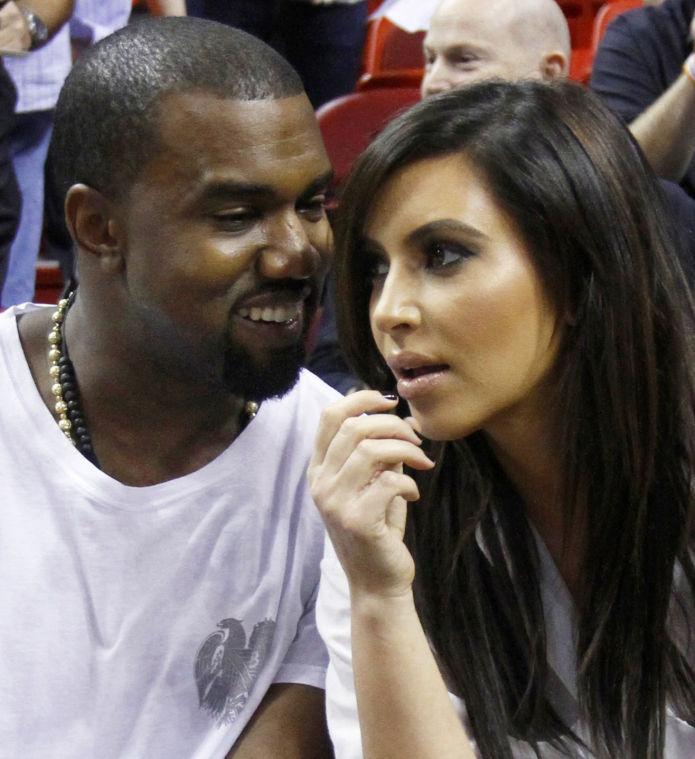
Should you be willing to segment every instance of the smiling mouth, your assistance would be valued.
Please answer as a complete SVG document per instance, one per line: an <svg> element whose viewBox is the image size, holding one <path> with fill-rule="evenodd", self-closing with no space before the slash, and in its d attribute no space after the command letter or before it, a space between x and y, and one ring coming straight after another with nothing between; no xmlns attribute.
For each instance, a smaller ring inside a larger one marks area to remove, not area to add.
<svg viewBox="0 0 695 759"><path fill-rule="evenodd" d="M289 324L297 320L300 315L303 304L297 304L290 306L260 307L242 308L238 309L237 314L248 321L259 323L276 324Z"/></svg>

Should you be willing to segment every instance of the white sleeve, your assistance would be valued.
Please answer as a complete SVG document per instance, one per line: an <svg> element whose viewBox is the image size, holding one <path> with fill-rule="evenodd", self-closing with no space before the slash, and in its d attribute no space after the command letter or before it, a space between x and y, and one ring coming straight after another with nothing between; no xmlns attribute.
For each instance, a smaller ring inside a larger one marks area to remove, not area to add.
<svg viewBox="0 0 695 759"><path fill-rule="evenodd" d="M297 626L297 633L285 656L281 665L273 680L274 683L296 683L308 685L323 689L325 685L327 654L325 648L317 630L316 617L316 604L317 590L315 589Z"/></svg>
<svg viewBox="0 0 695 759"><path fill-rule="evenodd" d="M326 678L326 703L328 727L335 751L335 759L362 759L362 749L352 666L350 597L348 582L330 541L327 537L321 566L321 579L318 596L316 613L319 632L328 650L329 662Z"/></svg>

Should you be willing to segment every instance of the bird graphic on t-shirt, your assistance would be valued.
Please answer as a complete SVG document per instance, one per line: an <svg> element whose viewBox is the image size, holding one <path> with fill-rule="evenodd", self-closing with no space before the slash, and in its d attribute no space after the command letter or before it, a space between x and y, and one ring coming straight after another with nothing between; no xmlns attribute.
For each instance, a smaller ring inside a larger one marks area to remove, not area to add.
<svg viewBox="0 0 695 759"><path fill-rule="evenodd" d="M245 631L241 621L233 618L227 618L218 623L219 630L209 635L197 651L195 663L195 676L198 689L200 707L211 713L221 724L234 721L245 705L253 686L270 650L276 623L269 618L255 624L247 648Z"/></svg>

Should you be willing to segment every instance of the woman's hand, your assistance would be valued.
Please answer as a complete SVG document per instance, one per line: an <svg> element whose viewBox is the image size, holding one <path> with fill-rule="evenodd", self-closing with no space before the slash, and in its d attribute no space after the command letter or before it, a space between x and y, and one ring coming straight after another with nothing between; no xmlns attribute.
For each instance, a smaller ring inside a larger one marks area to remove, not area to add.
<svg viewBox="0 0 695 759"><path fill-rule="evenodd" d="M418 489L413 479L403 473L403 464L418 470L429 470L434 464L420 448L421 442L413 427L414 420L406 421L387 413L395 407L397 400L371 390L357 392L337 402L323 412L309 473L312 494L322 515L332 542L350 583L351 592L379 596L396 596L410 593L414 572L413 560L403 542L407 502L419 499Z"/></svg>

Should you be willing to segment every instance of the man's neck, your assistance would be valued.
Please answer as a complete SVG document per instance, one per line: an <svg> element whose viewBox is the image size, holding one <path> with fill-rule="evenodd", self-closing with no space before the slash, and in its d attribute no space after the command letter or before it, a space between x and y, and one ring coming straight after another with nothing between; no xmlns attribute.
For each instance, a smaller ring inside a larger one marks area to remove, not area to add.
<svg viewBox="0 0 695 759"><path fill-rule="evenodd" d="M239 434L245 423L245 400L229 394L221 388L206 391L203 386L185 382L179 378L163 377L154 370L151 363L132 357L125 361L115 350L104 350L103 346L111 346L92 324L87 330L78 312L72 314L69 335L70 358L73 362L84 414L100 468L114 479L131 486L153 485L189 474L207 464L223 452ZM20 338L33 378L46 405L54 416L54 399L51 389L53 381L49 374L47 337L51 324L51 309L43 309L24 315L19 324Z"/></svg>

